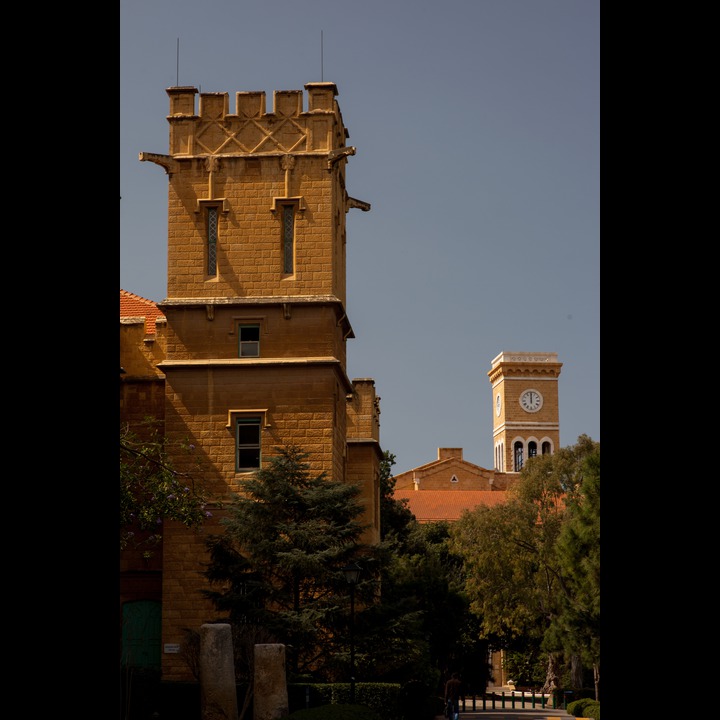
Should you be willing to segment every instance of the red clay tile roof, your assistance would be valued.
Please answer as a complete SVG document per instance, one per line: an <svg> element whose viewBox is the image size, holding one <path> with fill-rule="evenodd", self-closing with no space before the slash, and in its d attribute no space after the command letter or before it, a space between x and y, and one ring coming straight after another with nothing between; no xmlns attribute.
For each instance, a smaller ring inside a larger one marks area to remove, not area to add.
<svg viewBox="0 0 720 720"><path fill-rule="evenodd" d="M154 335L156 332L156 322L159 318L164 321L165 317L154 302L141 297L127 291L120 289L120 318L145 318L145 333Z"/></svg>
<svg viewBox="0 0 720 720"><path fill-rule="evenodd" d="M451 522L459 519L465 509L471 510L480 505L494 506L507 500L507 491L469 490L410 490L393 493L395 499L408 498L408 508L420 523L446 520Z"/></svg>

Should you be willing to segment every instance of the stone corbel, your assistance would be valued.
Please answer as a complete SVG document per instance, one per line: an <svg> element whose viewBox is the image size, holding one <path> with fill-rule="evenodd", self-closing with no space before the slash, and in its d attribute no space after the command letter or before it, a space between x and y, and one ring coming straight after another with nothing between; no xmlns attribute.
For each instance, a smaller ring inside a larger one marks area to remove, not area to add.
<svg viewBox="0 0 720 720"><path fill-rule="evenodd" d="M355 155L356 149L353 145L348 147L334 149L328 153L327 168L329 172L333 166L341 159L345 157Z"/></svg>
<svg viewBox="0 0 720 720"><path fill-rule="evenodd" d="M371 204L351 197L347 196L346 206L346 210L352 208L358 208L366 212L371 209Z"/></svg>
<svg viewBox="0 0 720 720"><path fill-rule="evenodd" d="M168 155L143 152L139 152L139 160L152 162L159 165L164 168L167 174L171 174L177 170L178 166L178 162Z"/></svg>

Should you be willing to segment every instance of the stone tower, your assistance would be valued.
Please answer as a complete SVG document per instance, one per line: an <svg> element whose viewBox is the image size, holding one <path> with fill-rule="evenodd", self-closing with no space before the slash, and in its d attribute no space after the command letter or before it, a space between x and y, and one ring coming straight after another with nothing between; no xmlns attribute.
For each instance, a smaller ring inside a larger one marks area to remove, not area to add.
<svg viewBox="0 0 720 720"><path fill-rule="evenodd" d="M168 175L168 297L158 305L166 317L166 354L158 366L165 376L165 428L168 438L194 445L200 453L201 481L220 499L239 489L239 481L262 466L276 448L294 443L308 453L311 472L360 484L368 529L364 542L379 542L379 472L382 455L379 442L379 403L372 378L350 380L346 374L346 341L354 336L346 310L346 213L351 209L370 210L370 204L349 197L344 183L348 157L354 155L336 98L338 92L334 82L305 84L307 108L303 91L275 91L271 111L267 112L265 92L237 92L234 113L230 113L228 93L199 93L195 87L169 87L169 155L140 152L140 160L162 165ZM198 627L215 612L202 600L202 563L206 560L203 538L169 522L164 529L162 644L163 679L187 680L187 669L175 649L182 640L184 627ZM184 454L172 458L175 468L198 476L198 470ZM216 508L212 524L222 514Z"/></svg>

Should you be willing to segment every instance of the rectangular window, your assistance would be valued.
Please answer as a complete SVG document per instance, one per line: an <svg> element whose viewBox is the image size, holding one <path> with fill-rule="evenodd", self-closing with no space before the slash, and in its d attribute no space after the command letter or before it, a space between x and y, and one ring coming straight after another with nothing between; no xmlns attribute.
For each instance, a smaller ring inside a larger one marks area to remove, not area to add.
<svg viewBox="0 0 720 720"><path fill-rule="evenodd" d="M294 271L294 218L295 206L291 204L282 204L282 211L283 243L283 272L291 275Z"/></svg>
<svg viewBox="0 0 720 720"><path fill-rule="evenodd" d="M217 247L218 225L218 207L207 207L207 270L208 274L213 276L217 274Z"/></svg>
<svg viewBox="0 0 720 720"><path fill-rule="evenodd" d="M243 472L253 471L260 468L261 448L261 419L258 417L240 417L236 419L236 472Z"/></svg>
<svg viewBox="0 0 720 720"><path fill-rule="evenodd" d="M239 349L239 357L259 357L259 349L260 325L238 325Z"/></svg>

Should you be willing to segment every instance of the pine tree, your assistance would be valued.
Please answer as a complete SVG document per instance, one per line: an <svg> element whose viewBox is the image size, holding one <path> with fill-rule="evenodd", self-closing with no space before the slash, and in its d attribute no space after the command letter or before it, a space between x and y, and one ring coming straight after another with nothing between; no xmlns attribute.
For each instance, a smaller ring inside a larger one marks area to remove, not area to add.
<svg viewBox="0 0 720 720"><path fill-rule="evenodd" d="M314 476L310 472L306 453L296 446L279 448L266 466L242 482L241 493L235 497L222 521L226 533L208 539L211 561L205 573L211 582L222 586L221 590L205 591L219 611L227 614L234 627L254 634L261 627L277 641L290 647L289 658L291 668L298 673L330 673L346 643L347 604L348 590L342 567L359 559L363 565L372 565L372 551L359 542L365 527L361 522L363 507L359 500L360 488L356 485L328 478L324 472ZM365 572L363 579L369 584L373 572Z"/></svg>

